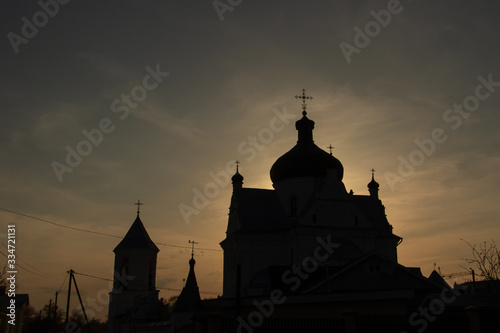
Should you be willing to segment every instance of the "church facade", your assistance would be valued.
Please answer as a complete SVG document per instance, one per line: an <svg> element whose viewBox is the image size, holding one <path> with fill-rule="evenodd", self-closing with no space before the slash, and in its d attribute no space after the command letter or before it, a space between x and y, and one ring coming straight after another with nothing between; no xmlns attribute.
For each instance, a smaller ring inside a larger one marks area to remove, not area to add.
<svg viewBox="0 0 500 333"><path fill-rule="evenodd" d="M316 145L313 139L314 122L307 117L305 92L299 98L303 99L302 118L296 122L298 141L291 149L276 160L269 171L274 189L245 188L238 166L232 180L233 187L225 238L220 244L224 252L223 294L215 299L201 300L194 270L194 257L189 261L190 271L184 288L171 314L163 314L154 283L157 248L147 234L138 216L129 232L115 250L115 269L143 277L125 288L118 280L111 296L109 311L110 333L130 332L332 332L414 332L432 325L430 332L475 332L465 312L450 305L431 320L420 312L423 304L431 304L427 310L433 313L432 302L439 297L456 298L447 283L435 272L428 278L423 276L419 268L406 267L398 263L397 248L403 239L394 234L379 196L379 186L372 171L367 195L357 195L347 191L343 182L344 168L339 160Z"/></svg>

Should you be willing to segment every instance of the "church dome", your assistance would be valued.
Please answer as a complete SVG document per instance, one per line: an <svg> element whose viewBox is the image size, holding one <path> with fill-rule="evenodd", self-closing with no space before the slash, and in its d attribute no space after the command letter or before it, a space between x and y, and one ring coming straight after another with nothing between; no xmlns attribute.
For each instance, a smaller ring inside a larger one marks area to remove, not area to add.
<svg viewBox="0 0 500 333"><path fill-rule="evenodd" d="M368 182L368 188L371 189L379 189L379 183L374 180L372 176L372 180L371 180L369 184Z"/></svg>
<svg viewBox="0 0 500 333"><path fill-rule="evenodd" d="M372 169L372 178L370 182L368 183L367 187L370 189L374 189L378 190L379 188L379 183L374 180L374 171L376 171Z"/></svg>
<svg viewBox="0 0 500 333"><path fill-rule="evenodd" d="M239 172L238 169L238 165L237 168L236 172L232 177L231 179L234 185L234 183L239 183L243 182L244 178Z"/></svg>
<svg viewBox="0 0 500 333"><path fill-rule="evenodd" d="M303 110L303 117L295 123L298 131L298 142L292 149L277 159L270 171L271 180L275 183L287 179L301 177L321 177L326 178L327 174L327 170L332 169L336 171L337 180L342 181L343 177L343 167L340 161L314 144L312 133L315 123L306 116L307 112Z"/></svg>

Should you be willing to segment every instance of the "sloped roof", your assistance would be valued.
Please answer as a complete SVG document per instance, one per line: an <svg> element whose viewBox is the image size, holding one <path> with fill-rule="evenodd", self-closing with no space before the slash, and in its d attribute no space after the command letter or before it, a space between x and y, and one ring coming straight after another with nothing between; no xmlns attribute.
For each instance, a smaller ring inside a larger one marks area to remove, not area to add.
<svg viewBox="0 0 500 333"><path fill-rule="evenodd" d="M322 281L308 289L306 293L323 292L325 288L331 291L352 290L380 290L395 289L434 290L441 290L442 286L416 272L414 269L403 266L383 256L376 252L370 252L339 270L323 278ZM381 268L377 268L373 271L366 271L366 266L375 262Z"/></svg>
<svg viewBox="0 0 500 333"><path fill-rule="evenodd" d="M381 229L386 229L391 227L386 217L383 206L379 200L375 200L371 197L367 195L353 195L353 201L356 206L367 219L371 221L374 228Z"/></svg>
<svg viewBox="0 0 500 333"><path fill-rule="evenodd" d="M152 250L158 252L159 250L152 240L150 238L138 214L136 219L121 242L117 245L113 252L115 252L126 249L147 249Z"/></svg>
<svg viewBox="0 0 500 333"><path fill-rule="evenodd" d="M351 292L376 291L399 290L430 291L435 292L441 290L442 286L427 278L414 269L405 267L375 252L371 252L343 266L320 266L297 284L290 282L295 275L289 265L275 266L266 267L256 275L251 284L250 288L261 288L280 289L286 293L297 294L321 294ZM283 277L285 273L289 277L288 284L284 283ZM290 289L294 284L298 286L297 290ZM369 271L370 265L373 265L374 271ZM376 264L380 268L375 268Z"/></svg>
<svg viewBox="0 0 500 333"><path fill-rule="evenodd" d="M451 287L443 278L437 271L433 270L428 279L439 285L441 285L443 288L452 289Z"/></svg>
<svg viewBox="0 0 500 333"><path fill-rule="evenodd" d="M194 270L195 261L192 257L189 262L190 266L190 271L189 271L185 286L181 292L172 310L172 311L177 312L181 312L190 311L196 308L200 304L201 300Z"/></svg>
<svg viewBox="0 0 500 333"><path fill-rule="evenodd" d="M247 188L241 188L236 195L236 200L238 203L238 207L236 213L240 222L241 226L240 230L245 231L255 231L281 229L287 225L286 222L288 218L283 209L281 203L275 190Z"/></svg>

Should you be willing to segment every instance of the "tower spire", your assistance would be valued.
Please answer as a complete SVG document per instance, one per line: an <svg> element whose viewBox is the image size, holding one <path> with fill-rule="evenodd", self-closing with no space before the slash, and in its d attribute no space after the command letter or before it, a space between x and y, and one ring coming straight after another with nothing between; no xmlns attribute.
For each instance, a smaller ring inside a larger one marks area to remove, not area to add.
<svg viewBox="0 0 500 333"><path fill-rule="evenodd" d="M187 277L185 285L180 294L172 310L174 312L180 312L191 311L196 308L199 304L201 300L198 287L196 278L194 268L196 262L193 257L194 253L194 246L199 243L194 241L189 240L188 242L192 245L192 256L189 262L190 269Z"/></svg>
<svg viewBox="0 0 500 333"><path fill-rule="evenodd" d="M372 174L372 179L368 185L368 189L371 197L375 199L378 199L379 183L374 180L374 175L375 169L372 168L371 170Z"/></svg>
<svg viewBox="0 0 500 333"><path fill-rule="evenodd" d="M236 166L236 170L235 174L231 178L233 186L233 191L241 189L242 187L244 177L239 173L239 165L240 163L237 159L235 162Z"/></svg>

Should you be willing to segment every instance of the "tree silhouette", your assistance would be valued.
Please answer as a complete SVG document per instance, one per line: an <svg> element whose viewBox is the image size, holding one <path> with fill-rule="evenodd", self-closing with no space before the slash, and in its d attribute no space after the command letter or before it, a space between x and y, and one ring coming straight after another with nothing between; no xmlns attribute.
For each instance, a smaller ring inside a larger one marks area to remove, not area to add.
<svg viewBox="0 0 500 333"><path fill-rule="evenodd" d="M479 276L483 277L487 281L492 281L497 293L500 292L500 253L496 245L495 241L491 240L491 244L487 244L486 241L481 245L477 246L476 244L473 245L468 242L463 240L472 250L472 258L463 258L467 263L475 265L478 272L479 272Z"/></svg>

